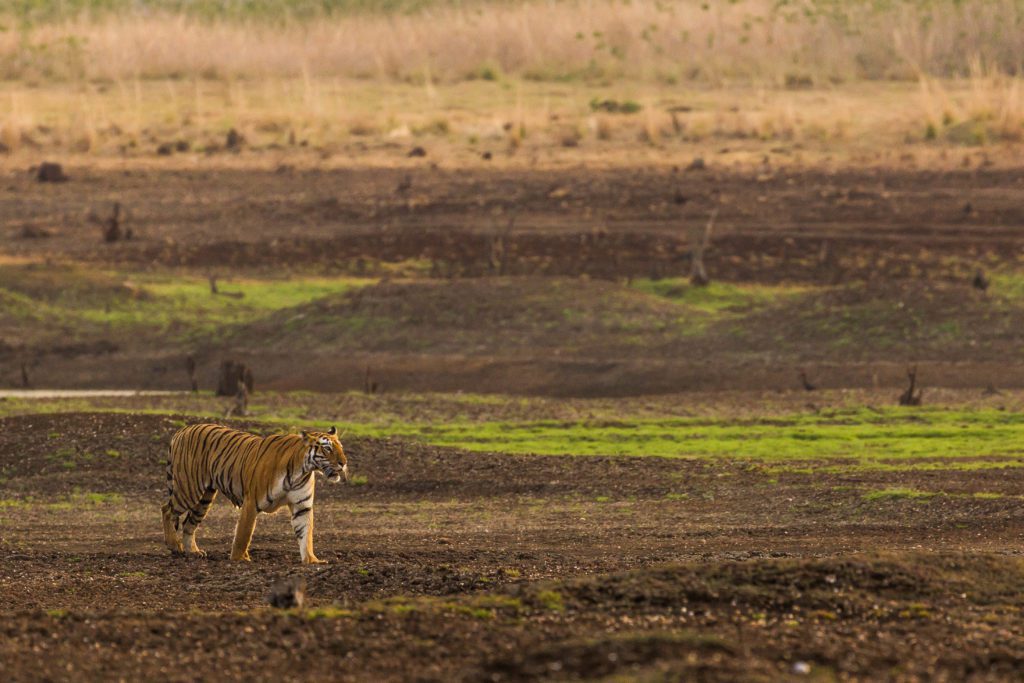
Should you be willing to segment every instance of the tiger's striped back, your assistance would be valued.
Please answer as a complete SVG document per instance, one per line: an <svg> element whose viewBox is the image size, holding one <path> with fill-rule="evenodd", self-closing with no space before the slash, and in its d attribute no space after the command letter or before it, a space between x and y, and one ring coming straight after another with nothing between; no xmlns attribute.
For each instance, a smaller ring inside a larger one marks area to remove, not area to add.
<svg viewBox="0 0 1024 683"><path fill-rule="evenodd" d="M282 456L301 449L301 436L292 434L261 437L217 424L200 424L184 428L175 434L171 442L168 469L168 495L178 509L185 511L193 508L205 492L212 490L225 495L236 507L240 507L248 489L258 482L259 475L267 468L258 466L262 460L272 459L275 466Z"/></svg>

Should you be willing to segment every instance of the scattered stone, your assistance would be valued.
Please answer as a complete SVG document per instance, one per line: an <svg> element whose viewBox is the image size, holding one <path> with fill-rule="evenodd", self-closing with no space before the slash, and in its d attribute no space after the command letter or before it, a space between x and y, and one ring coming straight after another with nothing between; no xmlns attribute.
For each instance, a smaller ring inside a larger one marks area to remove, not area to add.
<svg viewBox="0 0 1024 683"><path fill-rule="evenodd" d="M692 161L687 167L687 171L701 171L706 170L707 166L705 160L701 157L695 157Z"/></svg>
<svg viewBox="0 0 1024 683"><path fill-rule="evenodd" d="M415 146L408 152L408 157L423 157L427 156L426 150L421 146Z"/></svg>
<svg viewBox="0 0 1024 683"><path fill-rule="evenodd" d="M226 149L233 151L239 151L245 143L245 137L236 130L237 129L231 128L227 134L225 144Z"/></svg>
<svg viewBox="0 0 1024 683"><path fill-rule="evenodd" d="M487 161L491 160L493 156L491 152L489 151L484 151L481 155L482 159Z"/></svg>
<svg viewBox="0 0 1024 683"><path fill-rule="evenodd" d="M811 667L809 663L802 661L798 661L793 663L792 668L792 672L797 675L807 675L811 672Z"/></svg>
<svg viewBox="0 0 1024 683"><path fill-rule="evenodd" d="M278 580L272 584L266 599L270 606L281 609L301 608L305 600L306 583L304 577L287 577Z"/></svg>
<svg viewBox="0 0 1024 683"><path fill-rule="evenodd" d="M70 179L64 172L61 164L52 162L44 162L38 167L37 180L40 182L51 182L53 183L66 182Z"/></svg>
<svg viewBox="0 0 1024 683"><path fill-rule="evenodd" d="M19 236L24 239L44 239L52 236L52 232L44 228L30 225L27 225L22 227L19 233Z"/></svg>
<svg viewBox="0 0 1024 683"><path fill-rule="evenodd" d="M172 144L166 142L159 145L156 151L158 155L163 156L169 156L173 154L174 148Z"/></svg>

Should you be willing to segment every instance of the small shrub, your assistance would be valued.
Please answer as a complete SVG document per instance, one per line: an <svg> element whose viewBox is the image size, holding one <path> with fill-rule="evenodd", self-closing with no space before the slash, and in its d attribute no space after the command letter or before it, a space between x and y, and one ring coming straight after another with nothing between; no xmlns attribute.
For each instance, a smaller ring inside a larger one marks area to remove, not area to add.
<svg viewBox="0 0 1024 683"><path fill-rule="evenodd" d="M559 592L547 590L538 592L536 596L537 602L545 609L552 611L562 611L564 608L563 596Z"/></svg>
<svg viewBox="0 0 1024 683"><path fill-rule="evenodd" d="M908 499L925 499L933 497L938 494L931 492L927 492L909 488L899 487L868 492L863 496L865 500L870 501L885 500Z"/></svg>
<svg viewBox="0 0 1024 683"><path fill-rule="evenodd" d="M304 615L306 619L310 620L317 619L326 619L347 618L355 616L355 612L339 608L335 606L327 606L323 607L307 610Z"/></svg>
<svg viewBox="0 0 1024 683"><path fill-rule="evenodd" d="M601 112L625 114L634 114L639 112L644 108L638 102L631 100L618 101L613 99L606 99L594 98L589 103L590 109L595 112Z"/></svg>

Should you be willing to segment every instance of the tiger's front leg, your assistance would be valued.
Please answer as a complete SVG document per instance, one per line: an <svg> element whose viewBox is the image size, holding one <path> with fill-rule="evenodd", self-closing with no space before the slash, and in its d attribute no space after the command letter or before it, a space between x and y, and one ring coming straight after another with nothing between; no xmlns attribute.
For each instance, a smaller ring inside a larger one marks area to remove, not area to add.
<svg viewBox="0 0 1024 683"><path fill-rule="evenodd" d="M291 511L293 531L298 542L302 564L317 564L326 563L315 556L313 550L313 520L312 497L304 501L296 504L289 503L289 510Z"/></svg>
<svg viewBox="0 0 1024 683"><path fill-rule="evenodd" d="M248 552L255 526L257 511L251 497L244 500L236 528L231 555L231 559L237 561L250 561L250 557Z"/></svg>

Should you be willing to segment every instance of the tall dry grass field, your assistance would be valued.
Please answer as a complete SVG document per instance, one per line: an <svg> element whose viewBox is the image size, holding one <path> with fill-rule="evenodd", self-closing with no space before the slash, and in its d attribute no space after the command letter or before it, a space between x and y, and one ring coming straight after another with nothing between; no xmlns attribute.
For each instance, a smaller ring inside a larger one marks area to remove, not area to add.
<svg viewBox="0 0 1024 683"><path fill-rule="evenodd" d="M63 11L7 13L8 30L0 34L0 78L116 78L318 76L449 81L506 74L532 79L619 78L722 83L754 79L769 84L826 83L856 79L909 79L924 74L945 77L969 74L971 59L1013 74L1020 68L1024 50L1024 3L1020 0L941 0L852 2L768 0L578 0L566 2L484 2L424 4L415 11L394 13L340 12L295 18L281 2L280 11L248 14L241 10L220 16L188 12L188 7L246 7L229 0L183 3L160 1L74 0ZM63 7L57 0L26 0L24 4ZM100 11L112 5L123 11Z"/></svg>
<svg viewBox="0 0 1024 683"><path fill-rule="evenodd" d="M0 144L9 152L54 148L85 153L151 154L163 143L188 140L192 151L214 150L230 127L243 131L252 149L306 145L326 155L424 137L473 158L484 148L548 152L557 147L578 158L641 149L712 146L759 151L782 144L827 155L864 154L910 144L979 147L1024 139L1024 113L1019 74L1024 47L1024 0L944 0L841 2L834 0L740 0L736 1L572 0L567 2L420 0L252 0L23 0L0 16ZM629 105L626 112L609 112L594 104L609 99Z"/></svg>

